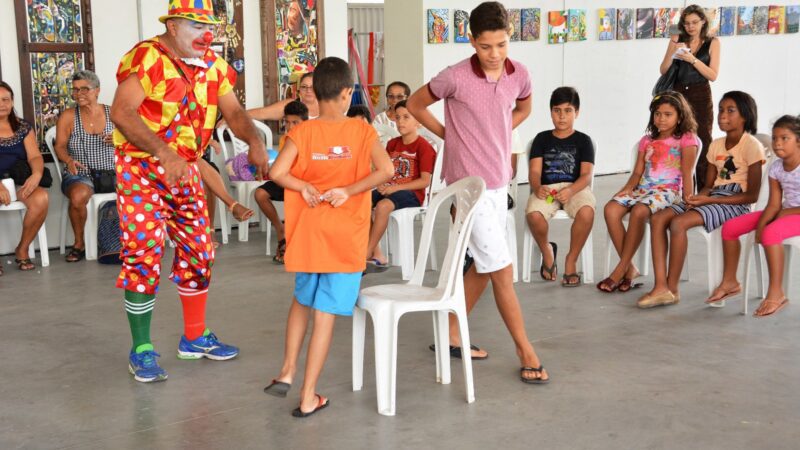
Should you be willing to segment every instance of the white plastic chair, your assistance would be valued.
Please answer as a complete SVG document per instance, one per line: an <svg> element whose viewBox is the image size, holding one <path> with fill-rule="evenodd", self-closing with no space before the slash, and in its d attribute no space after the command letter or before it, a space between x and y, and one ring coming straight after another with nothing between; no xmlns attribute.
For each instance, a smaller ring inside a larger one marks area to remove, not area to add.
<svg viewBox="0 0 800 450"><path fill-rule="evenodd" d="M245 142L235 136L233 132L226 124L216 129L217 139L222 147L223 157L223 164L220 168L224 174L223 179L227 179L227 174L224 168L224 161L238 154L249 151L249 145ZM236 201L244 206L252 209L257 208L253 197L253 193L264 181L233 181L227 180L229 184L234 190ZM253 123L256 128L262 135L264 139L265 148L270 148L272 141L272 130L262 122L254 120ZM240 242L244 242L248 241L249 235L249 224L250 220L239 222L238 229L238 238ZM223 229L223 243L227 243L227 238L226 234L230 234L230 229ZM220 201L219 205L224 211L228 211ZM227 221L228 225L232 221L232 217ZM224 140L227 134L229 141Z"/></svg>
<svg viewBox="0 0 800 450"><path fill-rule="evenodd" d="M762 298L766 297L766 286L764 282L763 266L761 260L761 254L763 251L760 245L754 242L754 232L751 232L747 237L745 245L746 247L745 251L744 292L744 297L742 310L742 314L748 314L749 286L750 262L749 253L754 252L756 264L756 278L758 285L758 290L761 294ZM793 254L796 251L800 251L800 237L793 237L783 241L784 249L784 261L783 288L786 295L790 292L792 285L792 279L791 274L792 270Z"/></svg>
<svg viewBox="0 0 800 450"><path fill-rule="evenodd" d="M529 227L526 225L523 234L523 252L522 275L523 281L527 283L531 281L532 261L539 261L541 265L542 256L541 251L535 243ZM589 284L594 282L593 258L593 231L591 231L580 254L580 260L583 273L583 283ZM563 209L559 209L550 220L550 222L573 221ZM590 183L590 190L594 191L594 171Z"/></svg>
<svg viewBox="0 0 800 450"><path fill-rule="evenodd" d="M116 193L101 193L92 195L86 207L87 211L87 218L84 227L84 237L86 257L87 260L96 260L98 256L98 251L97 232L99 224L99 211L103 204L110 202L116 202ZM56 136L56 127L52 127L45 133L45 142L53 158L56 173L57 189L60 190L62 179L62 168L54 149L54 144ZM60 242L59 247L60 254L65 254L66 246L66 230L69 219L68 213L69 205L69 199L65 196L62 202L60 221L59 238Z"/></svg>
<svg viewBox="0 0 800 450"><path fill-rule="evenodd" d="M9 190L12 200L8 205L0 205L0 212L18 212L20 219L20 227L23 224L25 213L27 209L24 203L16 200L16 194L15 187L13 186ZM49 258L47 236L45 223L42 224L37 234L38 242L41 255L41 263L42 267L49 267ZM33 241L29 247L29 257L34 260L35 257L35 247Z"/></svg>
<svg viewBox="0 0 800 450"><path fill-rule="evenodd" d="M402 279L407 280L411 279L414 266L414 252L415 248L414 225L415 220L424 216L432 197L438 193L432 188L440 177L444 158L442 148L435 148L437 153L430 184L426 190L422 206L405 208L391 212L387 229L384 235L391 263L396 266L400 266ZM437 270L438 264L434 245L431 245L430 260L432 270Z"/></svg>
<svg viewBox="0 0 800 450"><path fill-rule="evenodd" d="M723 255L721 230L722 226L709 233L702 227L695 227L696 233L703 237L706 244L706 252L708 272L707 283L708 293L709 297L722 280L723 270ZM750 212L755 211L759 206L762 210L766 205L768 198L768 168L773 158L767 157L766 162L762 167L761 185L757 203L750 206ZM746 268L746 276L748 275L747 268L749 264L750 250L753 246L754 236L752 232L753 236L752 240L745 239L745 245L748 250L745 252ZM758 249L756 251L758 279L763 280L763 271L760 260L760 254ZM707 304L712 307L723 307L726 303L725 299L724 301ZM683 270L688 273L688 257ZM762 281L759 281L762 292L764 286ZM746 300L744 306L746 310Z"/></svg>
<svg viewBox="0 0 800 450"><path fill-rule="evenodd" d="M389 125L385 124L372 124L378 134L379 139L382 144L385 148L389 140L396 137L401 136L397 129Z"/></svg>
<svg viewBox="0 0 800 450"><path fill-rule="evenodd" d="M353 315L352 367L353 391L362 390L366 320L366 314L370 313L373 323L378 413L392 417L395 413L396 393L397 325L402 315L409 312L432 311L436 357L436 381L445 384L451 383L450 368L448 313L452 312L457 315L462 348L470 349L470 343L464 293L462 269L468 240L471 231L475 206L485 191L485 184L480 177L467 177L447 187L433 198L423 224L422 239L412 278L408 283L374 286L361 290ZM456 218L450 229L447 251L436 287L422 286L437 212L443 204L449 205L454 196L457 206ZM467 403L475 401L472 371L471 351L464 351L462 357Z"/></svg>

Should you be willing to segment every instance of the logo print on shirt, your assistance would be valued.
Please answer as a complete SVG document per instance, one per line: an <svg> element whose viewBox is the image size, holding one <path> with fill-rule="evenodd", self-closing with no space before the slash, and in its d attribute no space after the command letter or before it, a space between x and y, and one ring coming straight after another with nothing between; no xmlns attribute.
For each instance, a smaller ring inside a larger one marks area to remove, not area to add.
<svg viewBox="0 0 800 450"><path fill-rule="evenodd" d="M328 152L326 154L313 152L310 159L319 161L324 160L349 159L353 158L348 146L334 146L328 148Z"/></svg>

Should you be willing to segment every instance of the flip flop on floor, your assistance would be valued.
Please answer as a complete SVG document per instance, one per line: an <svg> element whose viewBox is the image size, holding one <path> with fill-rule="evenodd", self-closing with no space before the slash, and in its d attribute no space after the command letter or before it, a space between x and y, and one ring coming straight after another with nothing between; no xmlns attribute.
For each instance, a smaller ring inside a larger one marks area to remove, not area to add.
<svg viewBox="0 0 800 450"><path fill-rule="evenodd" d="M310 416L314 414L320 410L325 408L330 405L330 400L318 394L315 394L318 400L318 404L312 411L308 412L304 412L298 407L292 411L292 416L300 418L305 418Z"/></svg>
<svg viewBox="0 0 800 450"><path fill-rule="evenodd" d="M276 253L273 257L273 263L281 265L285 264L284 263L284 257L286 249L286 239L282 239L278 241L278 247Z"/></svg>
<svg viewBox="0 0 800 450"><path fill-rule="evenodd" d="M543 280L548 281L555 281L556 277L557 267L557 253L558 247L555 242L550 242L553 252L553 264L548 268L546 268L543 261L540 267L540 276ZM545 277L545 271L549 275L550 279Z"/></svg>
<svg viewBox="0 0 800 450"><path fill-rule="evenodd" d="M69 251L65 258L66 262L78 262L84 259L86 254L85 249L78 249L74 247Z"/></svg>
<svg viewBox="0 0 800 450"><path fill-rule="evenodd" d="M449 346L449 350L450 356L454 358L461 359L462 357L461 347ZM473 361L478 360L484 360L488 359L489 355L488 354L484 356L474 356L471 358ZM477 345L471 344L470 346L471 350L476 351L482 351ZM430 350L435 352L435 344L431 344L429 347Z"/></svg>
<svg viewBox="0 0 800 450"><path fill-rule="evenodd" d="M760 306L755 310L754 314L755 317L766 317L775 314L789 304L789 300L785 297L780 300L768 300L766 299L762 301ZM757 314L757 312L761 307L763 305L777 305L771 312L764 314Z"/></svg>
<svg viewBox="0 0 800 450"><path fill-rule="evenodd" d="M580 273L571 273L562 275L562 287L579 287L582 283L582 277ZM576 281L569 281L574 279Z"/></svg>
<svg viewBox="0 0 800 450"><path fill-rule="evenodd" d="M286 398L287 394L291 387L290 383L283 382L273 379L270 385L264 388L264 392L272 396Z"/></svg>
<svg viewBox="0 0 800 450"><path fill-rule="evenodd" d="M35 266L30 258L16 259L15 257L15 262L18 266L18 269L22 271L29 271L35 269Z"/></svg>
<svg viewBox="0 0 800 450"><path fill-rule="evenodd" d="M520 367L520 378L522 382L529 384L547 384L550 380L549 375L547 379L542 379L544 367L541 364L538 368L528 367ZM534 374L538 374L539 378L527 378L521 375L526 372L533 372Z"/></svg>
<svg viewBox="0 0 800 450"><path fill-rule="evenodd" d="M743 291L741 285L737 285L735 288L727 291L724 290L719 287L712 292L712 295L704 302L707 304L714 304L722 302L731 297L739 294ZM714 298L714 295L721 290L723 291L723 295L718 298Z"/></svg>
<svg viewBox="0 0 800 450"><path fill-rule="evenodd" d="M617 288L619 292L624 293L629 292L630 290L639 288L643 286L643 283L634 283L632 278L623 277L620 281Z"/></svg>
<svg viewBox="0 0 800 450"><path fill-rule="evenodd" d="M390 267L388 263L381 263L377 258L373 258L369 260L368 259L366 269L364 273L379 273L387 271Z"/></svg>

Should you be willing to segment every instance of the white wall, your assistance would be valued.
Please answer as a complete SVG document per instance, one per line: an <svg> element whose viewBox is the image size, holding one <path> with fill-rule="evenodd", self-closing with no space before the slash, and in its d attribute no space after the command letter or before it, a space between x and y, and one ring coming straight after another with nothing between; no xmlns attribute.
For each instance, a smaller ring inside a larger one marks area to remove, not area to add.
<svg viewBox="0 0 800 450"><path fill-rule="evenodd" d="M522 0L503 0L507 8L539 7L542 13L542 33L539 41L510 43L509 56L525 64L531 74L534 88L534 102L532 116L520 126L521 137L527 141L540 131L551 128L548 103L551 91L560 85L571 85L581 93L582 109L576 127L592 136L598 144L597 173L610 173L629 170L629 149L641 135L647 123L650 92L659 75L658 68L667 46L667 39L616 41L597 41L597 7L682 7L693 2L667 0L645 5L640 0L617 0L600 4L595 0L544 0L533 2ZM719 79L711 85L715 105L723 93L735 89L751 93L759 105L759 131L769 132L771 121L785 113L800 113L800 62L796 56L800 43L800 34L789 35L735 36L721 38L721 63ZM419 87L444 68L470 56L474 52L469 44L452 43L452 9L472 10L480 0L386 0L386 61L387 79L408 79L414 88ZM547 43L547 11L580 8L587 10L587 41L556 45ZM451 39L449 44L426 44L426 16L428 8L450 8ZM748 0L730 0L723 2L725 6L746 6L755 3ZM416 61L421 57L423 80L419 80ZM783 5L794 4L794 0L776 0L768 3ZM442 108L438 103L433 110L441 115ZM389 27L395 21L403 27ZM721 135L715 126L715 136Z"/></svg>

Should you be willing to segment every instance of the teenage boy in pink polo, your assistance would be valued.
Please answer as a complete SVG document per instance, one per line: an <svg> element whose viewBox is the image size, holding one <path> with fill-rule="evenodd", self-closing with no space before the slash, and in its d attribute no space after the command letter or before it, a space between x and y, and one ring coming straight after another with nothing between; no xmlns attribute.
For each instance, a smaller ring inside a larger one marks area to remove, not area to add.
<svg viewBox="0 0 800 450"><path fill-rule="evenodd" d="M472 57L445 69L408 99L408 108L422 125L444 139L445 147L442 171L446 183L450 184L468 176L481 176L487 184L487 190L477 207L469 248L474 261L464 278L467 312L471 311L490 280L498 309L514 341L521 364L520 376L523 383L544 384L550 379L527 336L519 302L514 289L511 260L505 239L507 200L507 187L512 177L511 156L512 130L527 118L531 110L531 81L526 68L520 63L507 58L509 35L508 15L503 5L497 2L483 2L470 13L470 41L476 52ZM450 318L450 349L453 356L461 356L460 342L455 317ZM440 123L427 108L438 100L444 100L445 124ZM485 359L488 354L474 346L471 351L473 359Z"/></svg>

